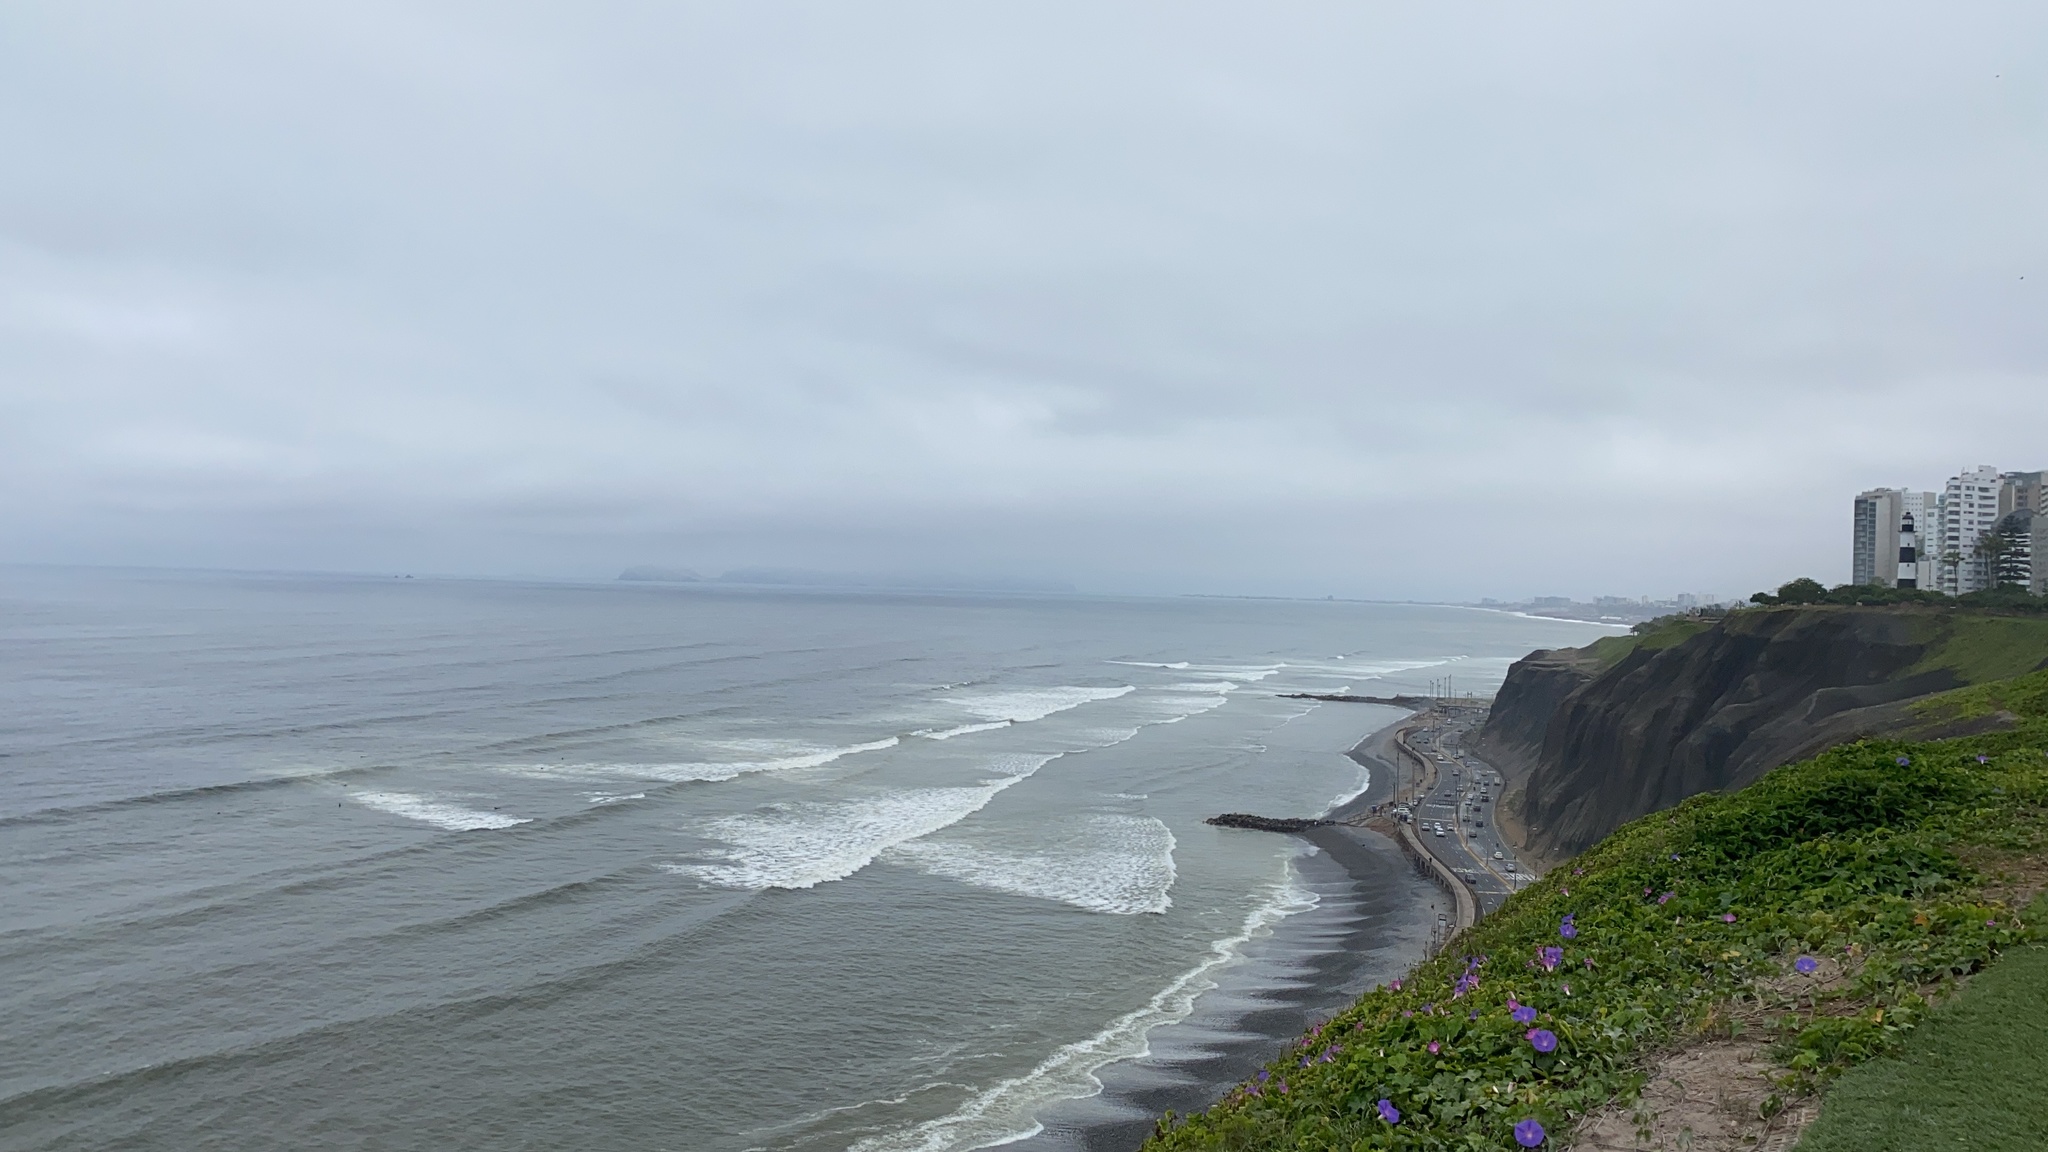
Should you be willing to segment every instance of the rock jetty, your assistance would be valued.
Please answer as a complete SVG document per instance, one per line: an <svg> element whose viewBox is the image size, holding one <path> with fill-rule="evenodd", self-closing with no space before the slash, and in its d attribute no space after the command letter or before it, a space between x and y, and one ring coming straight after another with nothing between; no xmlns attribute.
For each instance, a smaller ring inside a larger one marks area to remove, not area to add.
<svg viewBox="0 0 2048 1152"><path fill-rule="evenodd" d="M1213 826L1286 833L1300 832L1313 828L1331 825L1333 821L1322 819L1296 818L1276 818L1240 813L1226 813L1206 819L1205 823Z"/></svg>

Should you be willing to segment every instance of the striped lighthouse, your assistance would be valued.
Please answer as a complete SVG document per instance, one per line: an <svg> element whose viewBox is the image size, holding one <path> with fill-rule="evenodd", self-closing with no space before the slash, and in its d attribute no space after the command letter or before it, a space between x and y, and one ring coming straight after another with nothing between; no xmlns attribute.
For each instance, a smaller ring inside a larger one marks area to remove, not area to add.
<svg viewBox="0 0 2048 1152"><path fill-rule="evenodd" d="M1898 535L1899 545L1896 586L1900 588L1917 588L1919 564L1915 519L1910 511L1903 514L1900 522Z"/></svg>

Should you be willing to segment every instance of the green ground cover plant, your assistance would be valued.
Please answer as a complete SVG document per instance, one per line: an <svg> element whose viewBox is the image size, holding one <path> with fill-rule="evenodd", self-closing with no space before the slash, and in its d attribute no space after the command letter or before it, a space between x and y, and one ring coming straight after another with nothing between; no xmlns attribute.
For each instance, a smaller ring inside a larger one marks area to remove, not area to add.
<svg viewBox="0 0 2048 1152"><path fill-rule="evenodd" d="M1926 1023L1908 1038L1899 1056L1876 1059L1847 1071L1829 1092L1825 1109L1797 1146L1798 1152L1928 1152L1943 1149L1966 1149L1970 1152L2035 1152L2048 1147L2048 1104L2041 1091L2048 1078L2048 947L2037 943L2019 947L1971 982L1967 992L1930 1013ZM2048 899L2032 906L2031 918L2048 919Z"/></svg>
<svg viewBox="0 0 2048 1152"><path fill-rule="evenodd" d="M1585 648L1596 658L1599 669L1603 671L1621 662L1627 655L1636 650L1654 651L1672 647L1713 626L1714 619L1696 616L1670 615L1636 624L1629 633L1599 638Z"/></svg>
<svg viewBox="0 0 2048 1152"><path fill-rule="evenodd" d="M2015 676L2028 672L2042 665L2042 653L2048 650L2048 617L2030 618L1956 613L1947 622L1951 632L1925 659L1908 673L1944 667L1956 671L1963 680L1974 683Z"/></svg>
<svg viewBox="0 0 2048 1152"><path fill-rule="evenodd" d="M1162 1119L1152 1152L1211 1150L1502 1149L1553 1147L1587 1111L1640 1090L1642 1057L1656 1046L1698 1030L1726 1026L1734 1003L1791 1003L1768 1022L1787 1094L1815 1090L1855 1064L1892 1051L1954 984L2034 935L2012 900L2011 872L2048 857L2048 672L1931 699L1929 715L2011 711L2021 720L2007 731L1937 742L1864 741L1779 769L1735 794L1702 796L1632 823L1522 892L1404 980L1366 994L1201 1115Z"/></svg>

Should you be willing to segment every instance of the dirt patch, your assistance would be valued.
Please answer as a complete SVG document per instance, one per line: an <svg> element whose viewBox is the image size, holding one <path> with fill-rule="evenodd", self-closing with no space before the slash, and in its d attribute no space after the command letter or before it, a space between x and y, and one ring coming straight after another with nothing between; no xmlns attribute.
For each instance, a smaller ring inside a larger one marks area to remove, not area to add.
<svg viewBox="0 0 2048 1152"><path fill-rule="evenodd" d="M1650 1077L1636 1105L1613 1104L1593 1112L1577 1127L1569 1147L1582 1152L1635 1152L1643 1150L1682 1152L1785 1152L1819 1113L1818 1097L1786 1099L1771 1078L1776 1071L1763 1041L1708 1039L1667 1053L1653 1062Z"/></svg>
<svg viewBox="0 0 2048 1152"><path fill-rule="evenodd" d="M1779 1021L1789 1015L1847 1016L1869 1011L1873 1003L1851 993L1865 958L1854 954L1842 957L1818 957L1813 973L1784 972L1754 980L1746 993L1716 1007L1693 1038L1656 1056L1648 1066L1648 1080L1636 1103L1616 1102L1590 1113L1576 1129L1570 1149L1597 1152L1787 1152L1819 1114L1824 1097L1782 1082L1788 1072L1772 1058L1772 1036ZM1970 981L1967 976L1947 983L1923 985L1914 991L1931 1001L1952 994Z"/></svg>
<svg viewBox="0 0 2048 1152"><path fill-rule="evenodd" d="M1647 1082L1635 1104L1615 1103L1593 1112L1577 1127L1571 1148L1592 1152L1785 1152L1820 1112L1821 1098L1785 1088L1776 1081L1786 1071L1771 1058L1770 1022L1781 1013L1818 1010L1823 1014L1854 1012L1865 1006L1840 994L1848 989L1861 965L1860 957L1820 958L1810 975L1787 970L1755 981L1749 993L1719 1007L1704 1024L1704 1033L1652 1059Z"/></svg>
<svg viewBox="0 0 2048 1152"><path fill-rule="evenodd" d="M1979 848L1962 850L1958 854L1965 863L1982 875L1981 898L1987 901L2001 901L2014 910L2026 910L2048 886L2048 856L2030 855Z"/></svg>

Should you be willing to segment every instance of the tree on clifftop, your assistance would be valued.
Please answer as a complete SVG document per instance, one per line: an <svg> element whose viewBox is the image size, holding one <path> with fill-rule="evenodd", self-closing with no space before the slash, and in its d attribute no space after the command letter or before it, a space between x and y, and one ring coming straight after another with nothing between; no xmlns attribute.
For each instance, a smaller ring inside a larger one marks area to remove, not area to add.
<svg viewBox="0 0 2048 1152"><path fill-rule="evenodd" d="M1823 603L1829 593L1824 585L1813 579L1801 577L1781 585L1776 594L1757 592L1750 597L1751 602L1761 605L1802 605Z"/></svg>

